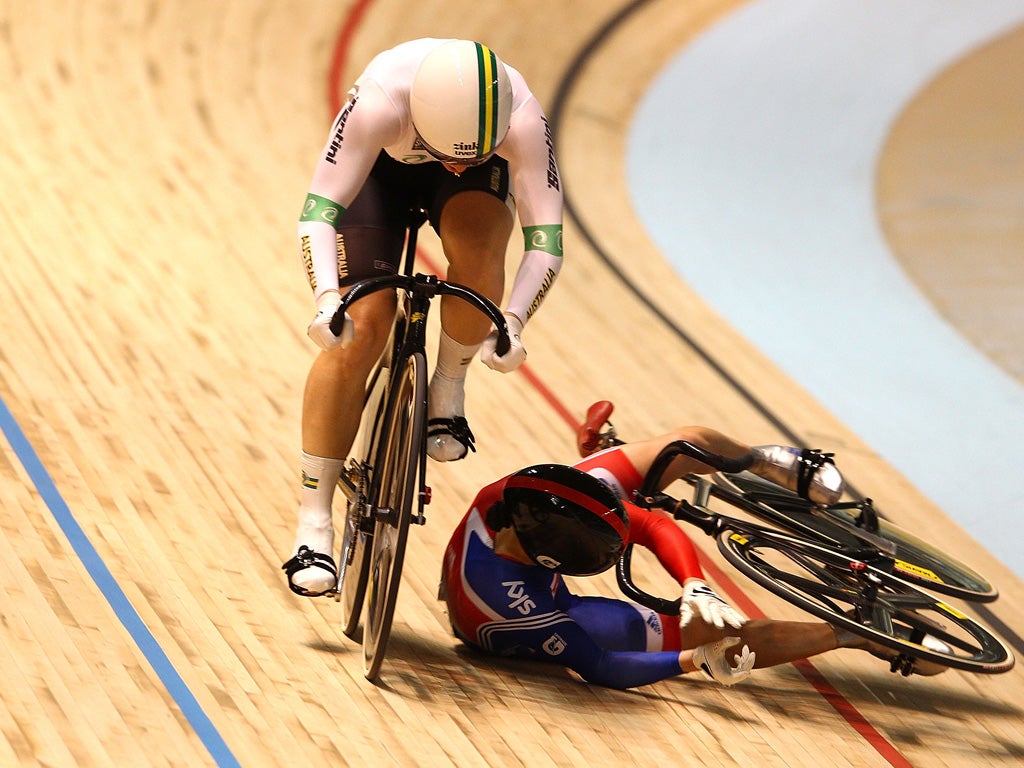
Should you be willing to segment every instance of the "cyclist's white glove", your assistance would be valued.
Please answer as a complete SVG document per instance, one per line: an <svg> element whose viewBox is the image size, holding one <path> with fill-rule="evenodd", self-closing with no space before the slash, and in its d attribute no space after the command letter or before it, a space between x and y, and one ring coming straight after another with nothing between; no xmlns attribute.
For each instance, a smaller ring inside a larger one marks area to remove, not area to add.
<svg viewBox="0 0 1024 768"><path fill-rule="evenodd" d="M733 655L735 666L730 665L726 657L728 649L739 641L739 637L728 637L715 642L699 646L693 650L693 663L713 680L725 686L731 686L744 680L751 674L755 661L755 653L751 651L748 646L744 645L740 653Z"/></svg>
<svg viewBox="0 0 1024 768"><path fill-rule="evenodd" d="M680 627L686 627L694 616L699 613L704 622L721 629L727 624L734 628L740 628L747 620L737 611L716 594L706 583L698 579L692 579L685 583L680 610Z"/></svg>
<svg viewBox="0 0 1024 768"><path fill-rule="evenodd" d="M330 350L347 345L354 336L353 322L346 311L344 325L340 336L336 336L330 329L330 323L341 303L341 296L338 291L327 290L317 300L317 311L316 315L309 325L307 331L310 338L324 350Z"/></svg>
<svg viewBox="0 0 1024 768"><path fill-rule="evenodd" d="M496 349L498 334L496 329L491 332L484 341L481 350L481 361L494 370L504 373L514 370L526 360L527 353L520 339L523 325L517 316L506 312L505 317L507 322L511 344L509 350L502 356L498 355Z"/></svg>

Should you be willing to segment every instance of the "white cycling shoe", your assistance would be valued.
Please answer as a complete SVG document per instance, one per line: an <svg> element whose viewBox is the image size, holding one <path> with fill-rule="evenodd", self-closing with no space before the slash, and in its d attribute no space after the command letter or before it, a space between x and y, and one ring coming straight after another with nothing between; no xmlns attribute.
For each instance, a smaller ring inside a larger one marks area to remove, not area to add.
<svg viewBox="0 0 1024 768"><path fill-rule="evenodd" d="M795 492L800 492L801 472L809 471L811 464L804 462L802 449L778 445L755 446L751 450L754 460L750 468L751 472ZM805 497L816 504L827 505L836 503L842 495L845 483L841 474L832 462L830 454L822 454L816 451L808 451L810 459L822 459L806 484Z"/></svg>
<svg viewBox="0 0 1024 768"><path fill-rule="evenodd" d="M465 458L471 450L475 453L475 438L464 415L464 380L452 380L436 372L430 383L428 398L427 451L429 457L440 462L456 461Z"/></svg>
<svg viewBox="0 0 1024 768"><path fill-rule="evenodd" d="M924 676L935 676L948 670L948 666L932 661L911 657L896 650L868 640L865 649L874 656L888 662L890 666L890 671L907 676L912 674ZM952 649L948 644L930 635L926 635L920 643L925 647L936 652L951 653Z"/></svg>
<svg viewBox="0 0 1024 768"><path fill-rule="evenodd" d="M465 457L471 451L475 451L475 438L464 416L457 416L450 418L432 418L428 420L427 454L433 459L442 462L459 460Z"/></svg>
<svg viewBox="0 0 1024 768"><path fill-rule="evenodd" d="M331 556L315 551L304 545L300 545L295 555L281 566L287 575L289 588L298 595L309 597L321 596L334 590L337 586L338 577L336 564Z"/></svg>

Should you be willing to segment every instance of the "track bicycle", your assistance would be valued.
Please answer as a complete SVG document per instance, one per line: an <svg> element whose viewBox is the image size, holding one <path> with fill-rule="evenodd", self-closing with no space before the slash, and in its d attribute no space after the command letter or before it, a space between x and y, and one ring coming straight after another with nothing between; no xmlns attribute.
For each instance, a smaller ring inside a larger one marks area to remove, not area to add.
<svg viewBox="0 0 1024 768"><path fill-rule="evenodd" d="M660 509L713 537L722 555L732 566L767 590L823 620L856 633L898 652L891 663L892 671L910 675L916 658L967 671L988 674L1006 672L1014 666L1014 657L1005 645L984 627L931 592L942 592L962 599L986 602L996 599L998 592L986 579L933 546L880 519L870 500L821 506L746 471L745 462L720 456L681 440L667 446L652 465L634 502L646 507ZM611 404L606 401L592 405L578 435L581 453L621 444L610 422ZM692 502L658 490L662 476L673 459L682 454L718 470L710 476L691 474L682 479L693 488ZM632 545L628 546L616 568L617 584L628 598L667 615L679 614L680 599L669 600L651 595L637 587L631 576ZM709 508L713 497L747 513L755 520L727 515Z"/></svg>
<svg viewBox="0 0 1024 768"><path fill-rule="evenodd" d="M431 492L426 480L427 365L425 347L427 319L433 298L444 295L458 297L489 317L498 330L497 353L504 354L510 347L507 325L500 309L486 297L467 287L414 271L416 235L427 214L416 210L407 231L404 265L400 274L370 278L356 283L346 292L330 325L333 333L340 335L347 307L365 296L383 290L396 291L399 297L392 332L382 354L368 378L359 430L354 445L361 446L344 467L338 485L347 500L335 599L341 603L344 635L356 640L365 602L366 618L362 639L364 675L371 681L377 678L385 655L398 594L409 526L425 524L424 506L429 503Z"/></svg>

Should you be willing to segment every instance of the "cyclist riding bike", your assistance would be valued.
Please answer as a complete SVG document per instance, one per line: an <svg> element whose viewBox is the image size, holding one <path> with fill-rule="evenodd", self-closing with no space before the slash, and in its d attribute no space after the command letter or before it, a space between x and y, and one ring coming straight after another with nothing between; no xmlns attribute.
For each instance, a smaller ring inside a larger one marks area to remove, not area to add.
<svg viewBox="0 0 1024 768"><path fill-rule="evenodd" d="M388 337L396 306L393 292L377 292L351 305L341 335L335 336L329 326L345 288L362 279L398 271L406 232L422 209L439 237L448 263L447 279L475 289L498 304L505 294L505 252L517 213L524 237L525 250L504 311L512 339L512 349L498 356L494 328L476 310L447 295L441 302L441 335L429 390L428 454L437 461L459 460L476 448L463 408L466 368L479 350L483 363L503 373L517 368L527 356L519 335L554 283L562 263L562 191L547 118L521 75L481 43L464 40L418 39L377 54L356 81L333 124L318 161L298 226L299 243L317 309L307 333L322 348L308 374L302 408L302 483L294 556L284 566L291 590L306 596L322 595L336 587L331 504L336 483L358 429L366 380Z"/></svg>
<svg viewBox="0 0 1024 768"><path fill-rule="evenodd" d="M445 600L454 634L466 644L489 653L548 661L567 667L588 682L618 688L640 686L700 669L717 682L730 686L746 678L752 669L777 665L840 648L860 648L888 661L897 653L826 623L746 619L707 585L693 543L671 517L661 511L644 509L630 502L662 448L680 439L729 458L746 458L752 472L821 504L835 503L845 486L840 472L829 460L819 465L809 479L801 476L799 450L775 445L750 447L707 427L685 427L663 436L610 448L587 457L573 465L532 465L483 488L452 536L445 553L439 598ZM594 575L613 567L629 542L650 549L683 591L680 616L665 615L625 600L572 594L561 577ZM662 487L689 473L710 473L711 467L679 455L664 473ZM946 668L918 662L917 674L937 674Z"/></svg>

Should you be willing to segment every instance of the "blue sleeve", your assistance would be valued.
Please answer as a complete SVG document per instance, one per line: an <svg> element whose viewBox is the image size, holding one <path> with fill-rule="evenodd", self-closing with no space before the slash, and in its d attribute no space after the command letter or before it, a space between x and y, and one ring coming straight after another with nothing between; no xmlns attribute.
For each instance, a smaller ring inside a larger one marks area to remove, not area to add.
<svg viewBox="0 0 1024 768"><path fill-rule="evenodd" d="M623 689L649 684L682 674L678 659L679 652L612 652L604 651L589 670L575 669L587 682L614 688Z"/></svg>
<svg viewBox="0 0 1024 768"><path fill-rule="evenodd" d="M520 564L496 556L475 537L470 537L466 563L467 589L472 591L475 600L484 605L494 618L477 626L472 641L483 649L500 655L526 657L558 664L572 670L590 683L621 689L644 685L682 674L676 651L646 651L646 635L643 616L628 602L609 598L576 596L570 592L563 581L544 569Z"/></svg>
<svg viewBox="0 0 1024 768"><path fill-rule="evenodd" d="M621 689L645 685L682 674L678 660L679 653L675 651L656 652L640 651L615 651L602 648L575 622L566 615L563 622L546 630L544 638L540 638L540 656L573 670L589 683Z"/></svg>
<svg viewBox="0 0 1024 768"><path fill-rule="evenodd" d="M558 663L574 671L589 683L622 689L645 685L682 674L677 651L646 651L642 616L627 602L607 598L574 596L562 582L553 600L555 610L544 625L528 628L522 624L517 638L520 652L529 648L529 655ZM542 614L548 606L539 601Z"/></svg>

